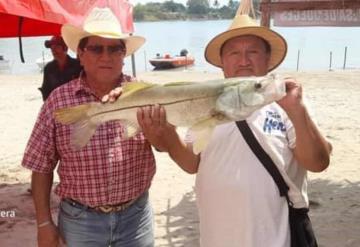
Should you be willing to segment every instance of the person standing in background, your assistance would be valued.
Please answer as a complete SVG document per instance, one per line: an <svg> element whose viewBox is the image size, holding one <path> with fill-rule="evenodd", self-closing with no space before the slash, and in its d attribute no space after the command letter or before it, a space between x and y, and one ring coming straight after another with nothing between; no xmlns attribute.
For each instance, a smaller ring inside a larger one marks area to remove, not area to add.
<svg viewBox="0 0 360 247"><path fill-rule="evenodd" d="M82 69L79 60L71 57L67 54L68 48L61 36L53 36L50 40L46 40L44 44L46 48L50 48L54 59L50 62L44 67L44 73L42 86L38 89L41 91L44 102L53 90L58 87L78 77Z"/></svg>

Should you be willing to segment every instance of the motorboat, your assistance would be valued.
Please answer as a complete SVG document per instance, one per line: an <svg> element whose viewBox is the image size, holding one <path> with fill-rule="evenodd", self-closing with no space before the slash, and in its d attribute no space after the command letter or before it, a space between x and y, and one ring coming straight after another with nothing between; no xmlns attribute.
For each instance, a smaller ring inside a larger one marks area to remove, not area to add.
<svg viewBox="0 0 360 247"><path fill-rule="evenodd" d="M183 49L180 53L180 55L172 56L171 57L168 53L162 56L158 53L155 58L149 60L149 61L155 68L156 69L167 69L176 68L180 67L193 65L195 61L194 57L188 54L187 50Z"/></svg>
<svg viewBox="0 0 360 247"><path fill-rule="evenodd" d="M3 55L0 55L0 71L10 71L10 60L5 59Z"/></svg>

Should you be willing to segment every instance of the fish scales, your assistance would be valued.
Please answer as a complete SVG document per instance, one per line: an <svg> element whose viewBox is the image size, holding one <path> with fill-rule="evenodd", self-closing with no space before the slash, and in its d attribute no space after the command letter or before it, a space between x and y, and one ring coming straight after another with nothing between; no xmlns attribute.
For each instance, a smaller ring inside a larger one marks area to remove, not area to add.
<svg viewBox="0 0 360 247"><path fill-rule="evenodd" d="M99 107L90 114L96 117L96 121L104 122L106 121L120 119L128 119L132 121L136 121L136 112L139 107L141 107L158 104L164 107L167 113L167 120L172 124L178 126L188 126L196 122L210 117L214 111L217 97L223 92L224 84L220 82L210 82L206 83L199 83L188 85L181 85L162 87L161 85L152 87L148 89L139 91L135 93L130 97L121 98L113 104L108 104L107 110L105 111L103 105L99 105Z"/></svg>
<svg viewBox="0 0 360 247"><path fill-rule="evenodd" d="M197 133L200 140L198 145L194 144L197 153L203 149L207 142L201 139L208 138L213 128L219 124L231 121L243 120L254 111L267 104L279 99L285 95L285 85L271 75L266 77L234 78L194 83L196 82L188 82L170 83L163 85L152 84L141 82L132 82L124 86L122 95L113 103L91 103L73 107L59 109L54 113L56 120L64 124L74 124L71 140L74 147L78 149L86 145L96 130L97 126L109 120L118 120L122 121L126 129L125 137L129 138L139 132L140 128L137 122L136 113L139 107L154 105L160 105L165 108L168 122L176 126L182 126L189 127Z"/></svg>

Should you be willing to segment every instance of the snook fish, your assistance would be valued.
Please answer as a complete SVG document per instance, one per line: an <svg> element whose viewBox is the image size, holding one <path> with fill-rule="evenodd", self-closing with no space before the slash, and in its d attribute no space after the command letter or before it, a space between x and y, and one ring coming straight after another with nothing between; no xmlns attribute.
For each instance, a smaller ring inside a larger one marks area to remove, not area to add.
<svg viewBox="0 0 360 247"><path fill-rule="evenodd" d="M196 137L194 145L194 152L198 153L204 149L214 127L220 124L232 121L244 120L253 112L265 105L282 98L285 94L285 84L272 75L264 77L244 77L198 82L183 82L169 83L162 85L143 82L132 82L123 86L123 94L113 103L90 103L56 110L54 114L56 120L63 124L74 124L72 131L71 144L77 149L81 148L86 145L100 124L110 120L120 120L125 126L126 131L124 138L130 138L140 131L136 116L137 108L157 104L165 108L168 122L176 126L189 127Z"/></svg>

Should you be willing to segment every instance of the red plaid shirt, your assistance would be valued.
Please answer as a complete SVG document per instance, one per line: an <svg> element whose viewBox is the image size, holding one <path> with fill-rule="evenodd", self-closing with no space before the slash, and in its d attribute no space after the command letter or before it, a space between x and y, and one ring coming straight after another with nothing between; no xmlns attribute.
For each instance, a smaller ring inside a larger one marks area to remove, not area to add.
<svg viewBox="0 0 360 247"><path fill-rule="evenodd" d="M115 204L128 201L139 196L149 188L155 172L155 160L149 143L141 133L127 140L123 140L124 126L118 121L110 121L100 125L88 144L80 150L76 151L70 147L70 138L71 126L61 124L54 120L53 113L56 109L97 101L101 101L91 91L84 81L80 79L76 79L54 90L42 107L26 148L22 163L24 167L40 173L52 173L59 161L58 171L60 182L54 191L62 198L70 198L92 207L97 206ZM129 81L132 77L124 76L121 81Z"/></svg>

